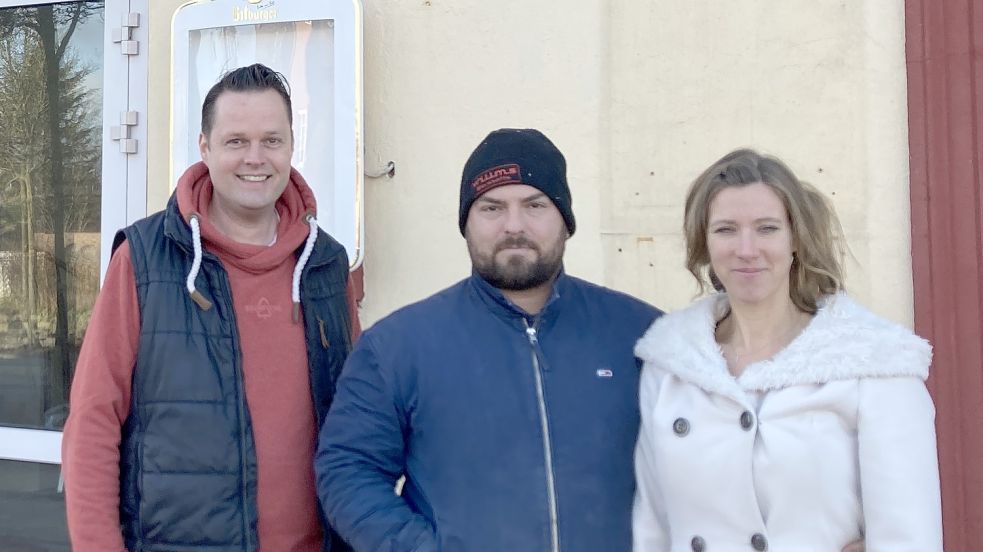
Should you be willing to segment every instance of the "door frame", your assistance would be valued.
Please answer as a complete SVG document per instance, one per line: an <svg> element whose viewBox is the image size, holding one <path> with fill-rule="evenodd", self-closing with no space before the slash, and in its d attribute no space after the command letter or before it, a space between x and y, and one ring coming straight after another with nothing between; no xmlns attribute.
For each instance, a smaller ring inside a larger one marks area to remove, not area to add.
<svg viewBox="0 0 983 552"><path fill-rule="evenodd" d="M983 346L979 338L983 329L983 285L978 278L983 269L983 153L980 127L983 120L983 79L979 33L983 31L983 0L905 0L909 130L913 281L916 332L933 342L934 358L929 386L935 401L945 546L945 550L975 550L983 536L983 477L977 460L983 456L983 435L978 428L983 415Z"/></svg>
<svg viewBox="0 0 983 552"><path fill-rule="evenodd" d="M146 119L147 89L147 56L128 56L120 54L120 45L113 43L113 28L129 12L147 13L147 0L104 0L103 110L102 167L102 203L100 217L100 285L107 269L113 237L116 231L131 222L146 215L146 124L137 125L133 130L141 145L136 154L119 154L119 142L112 139L111 126L119 124L120 112L140 110ZM0 460L7 460L51 464L61 464L62 431L0 425ZM72 3L78 0L0 0L0 9L53 4ZM146 46L146 21L141 28L133 30L134 38L145 37L140 41Z"/></svg>

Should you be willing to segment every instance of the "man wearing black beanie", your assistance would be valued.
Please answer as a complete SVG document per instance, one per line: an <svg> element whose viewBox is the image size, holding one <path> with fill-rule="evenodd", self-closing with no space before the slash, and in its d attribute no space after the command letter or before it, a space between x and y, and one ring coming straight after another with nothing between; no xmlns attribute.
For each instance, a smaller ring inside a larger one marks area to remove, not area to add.
<svg viewBox="0 0 983 552"><path fill-rule="evenodd" d="M536 188L543 192L559 211L570 234L574 234L575 226L571 195L566 178L566 161L562 154L546 136L534 129L502 129L493 132L474 150L465 165L462 177L460 191L459 226L463 236L471 205L477 197L494 188L507 184L525 184Z"/></svg>
<svg viewBox="0 0 983 552"><path fill-rule="evenodd" d="M472 276L427 299L397 311L365 332L346 363L320 442L315 464L319 495L330 522L356 550L425 551L619 551L631 549L631 513L634 485L632 458L638 424L638 368L632 351L635 342L661 312L641 301L565 274L562 262L565 244L576 229L564 156L546 136L532 129L503 129L488 134L465 163L460 186L459 228L465 238L473 268ZM401 495L393 494L393 485L404 476Z"/></svg>

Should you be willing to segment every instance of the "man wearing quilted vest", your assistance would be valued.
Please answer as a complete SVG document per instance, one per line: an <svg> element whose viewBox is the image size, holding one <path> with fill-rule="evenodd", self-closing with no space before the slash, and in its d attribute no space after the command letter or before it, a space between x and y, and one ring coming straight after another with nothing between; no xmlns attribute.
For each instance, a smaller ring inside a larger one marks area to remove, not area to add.
<svg viewBox="0 0 983 552"><path fill-rule="evenodd" d="M71 411L64 433L63 454L68 524L75 552L181 552L334 551L348 549L329 528L317 502L312 464L316 437L330 405L337 376L358 332L345 248L317 227L315 197L302 176L290 166L293 147L291 103L285 77L260 64L230 71L207 93L202 110L201 159L182 175L165 209L117 233L112 259L86 333L71 393Z"/></svg>

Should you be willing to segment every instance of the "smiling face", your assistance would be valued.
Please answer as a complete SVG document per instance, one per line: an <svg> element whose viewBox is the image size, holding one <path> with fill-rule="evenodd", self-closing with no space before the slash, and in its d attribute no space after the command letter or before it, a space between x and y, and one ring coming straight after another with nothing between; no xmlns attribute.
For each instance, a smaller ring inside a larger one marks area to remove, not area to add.
<svg viewBox="0 0 983 552"><path fill-rule="evenodd" d="M770 187L761 182L744 186L731 186L719 191L709 205L707 244L711 267L727 292L731 302L754 305L775 301L789 301L789 278L793 257L793 237L788 215L781 199Z"/></svg>
<svg viewBox="0 0 983 552"><path fill-rule="evenodd" d="M475 200L470 209L465 229L465 236L474 269L483 278L498 289L518 291L531 289L551 283L560 270L568 232L561 214L549 198L537 188L522 184L513 184L492 189Z"/></svg>
<svg viewBox="0 0 983 552"><path fill-rule="evenodd" d="M270 89L258 92L223 92L215 102L213 124L208 136L200 134L199 144L202 160L207 165L213 186L212 209L245 220L273 214L273 207L289 181L292 151L292 135L286 104L277 92Z"/></svg>

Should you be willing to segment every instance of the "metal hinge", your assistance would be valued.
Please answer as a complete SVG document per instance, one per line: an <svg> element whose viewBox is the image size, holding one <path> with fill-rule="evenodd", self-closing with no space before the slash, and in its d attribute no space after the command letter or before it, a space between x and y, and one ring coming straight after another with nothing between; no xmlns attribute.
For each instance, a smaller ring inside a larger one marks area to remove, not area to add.
<svg viewBox="0 0 983 552"><path fill-rule="evenodd" d="M119 124L110 128L110 135L111 139L120 143L120 152L126 154L133 154L137 153L138 141L131 137L131 128L138 124L138 111L125 111L120 113Z"/></svg>
<svg viewBox="0 0 983 552"><path fill-rule="evenodd" d="M122 15L120 27L112 29L112 42L120 44L121 52L124 55L130 56L139 54L139 41L132 40L132 29L140 27L140 14L136 12L131 12Z"/></svg>

